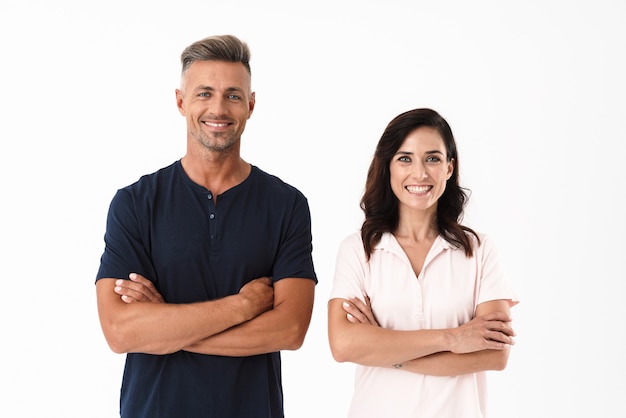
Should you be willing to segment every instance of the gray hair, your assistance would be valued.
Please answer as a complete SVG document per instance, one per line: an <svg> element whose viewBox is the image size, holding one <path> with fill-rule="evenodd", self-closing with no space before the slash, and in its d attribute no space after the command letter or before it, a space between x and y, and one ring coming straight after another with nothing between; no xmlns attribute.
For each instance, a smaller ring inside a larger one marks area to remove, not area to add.
<svg viewBox="0 0 626 418"><path fill-rule="evenodd" d="M181 54L182 73L184 74L191 64L196 61L215 61L238 62L242 63L251 75L250 60L250 51L248 45L235 36L231 35L217 35L211 36L195 42L187 47Z"/></svg>

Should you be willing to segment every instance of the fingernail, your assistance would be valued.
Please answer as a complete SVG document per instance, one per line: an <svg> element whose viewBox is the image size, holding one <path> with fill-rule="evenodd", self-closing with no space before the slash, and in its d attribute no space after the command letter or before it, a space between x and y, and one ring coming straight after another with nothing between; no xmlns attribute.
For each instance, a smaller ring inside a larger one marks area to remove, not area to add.
<svg viewBox="0 0 626 418"><path fill-rule="evenodd" d="M119 280L116 280L115 284L116 286L120 286L121 285L123 281L122 279L117 279Z"/></svg>
<svg viewBox="0 0 626 418"><path fill-rule="evenodd" d="M345 308L349 308L350 306L351 305L347 302L343 302L343 307Z"/></svg>

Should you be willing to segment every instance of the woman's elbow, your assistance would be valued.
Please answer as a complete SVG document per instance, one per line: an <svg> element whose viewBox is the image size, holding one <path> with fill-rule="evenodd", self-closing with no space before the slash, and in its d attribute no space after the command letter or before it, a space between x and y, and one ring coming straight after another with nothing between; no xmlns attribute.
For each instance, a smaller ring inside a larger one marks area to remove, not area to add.
<svg viewBox="0 0 626 418"><path fill-rule="evenodd" d="M348 341L344 338L330 337L329 340L329 344L332 356L335 361L341 363L353 361L350 355L353 351Z"/></svg>
<svg viewBox="0 0 626 418"><path fill-rule="evenodd" d="M498 350L493 353L492 358L492 365L491 369L496 371L500 371L504 370L507 366L510 352L510 348L507 348L503 350Z"/></svg>
<svg viewBox="0 0 626 418"><path fill-rule="evenodd" d="M349 356L345 353L342 351L337 349L333 349L331 345L331 353L334 360L339 363L349 362L350 360Z"/></svg>

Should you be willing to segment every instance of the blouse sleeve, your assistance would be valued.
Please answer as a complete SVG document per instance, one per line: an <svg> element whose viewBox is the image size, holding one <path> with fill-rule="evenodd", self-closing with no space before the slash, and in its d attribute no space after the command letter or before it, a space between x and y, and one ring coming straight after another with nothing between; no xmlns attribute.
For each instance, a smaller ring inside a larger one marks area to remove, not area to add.
<svg viewBox="0 0 626 418"><path fill-rule="evenodd" d="M492 240L488 235L480 235L481 243L477 249L477 253L480 278L480 289L478 294L477 305L481 303L493 300L508 300L511 307L517 304L519 301L515 292L512 287L508 277L500 261L497 249Z"/></svg>
<svg viewBox="0 0 626 418"><path fill-rule="evenodd" d="M340 298L346 299L354 297L362 297L364 290L364 282L367 264L361 239L359 233L354 233L343 240L340 244L337 254L332 288L329 299Z"/></svg>

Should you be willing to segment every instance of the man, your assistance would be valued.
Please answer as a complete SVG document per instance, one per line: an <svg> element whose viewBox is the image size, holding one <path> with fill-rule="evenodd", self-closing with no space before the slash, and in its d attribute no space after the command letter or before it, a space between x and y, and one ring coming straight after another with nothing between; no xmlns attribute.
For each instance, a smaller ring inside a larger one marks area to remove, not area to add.
<svg viewBox="0 0 626 418"><path fill-rule="evenodd" d="M96 281L98 311L105 338L114 352L127 354L120 399L121 418L283 417L280 350L296 350L302 345L310 323L317 280L313 265L310 212L306 198L296 189L243 160L240 155L241 136L256 103L252 89L248 46L232 35L210 37L194 43L183 51L181 86L176 92L177 107L187 122L187 153L179 160L118 191L111 202L107 221L104 250Z"/></svg>

